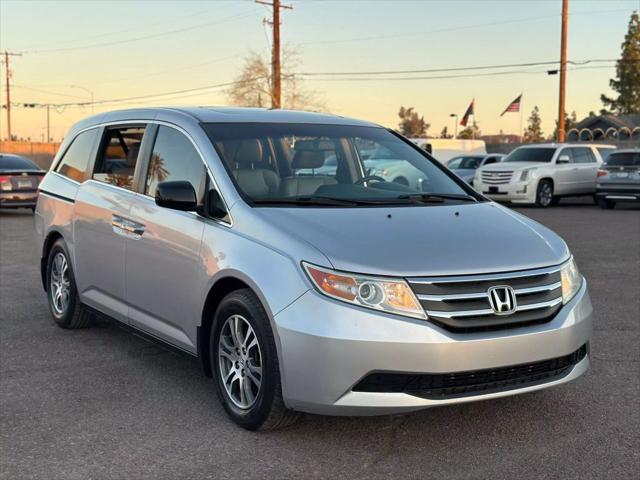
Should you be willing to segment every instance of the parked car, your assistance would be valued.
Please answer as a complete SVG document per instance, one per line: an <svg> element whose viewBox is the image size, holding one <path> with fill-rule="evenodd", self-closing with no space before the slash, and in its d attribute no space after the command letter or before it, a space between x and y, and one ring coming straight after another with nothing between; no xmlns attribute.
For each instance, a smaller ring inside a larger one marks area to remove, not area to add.
<svg viewBox="0 0 640 480"><path fill-rule="evenodd" d="M37 201L38 193L37 189L40 182L46 173L29 159L18 155L2 153L0 155L0 208L29 208L34 210Z"/></svg>
<svg viewBox="0 0 640 480"><path fill-rule="evenodd" d="M473 185L473 181L476 171L479 167L501 162L505 156L504 154L492 154L488 155L466 155L455 157L448 162L447 163L447 167L453 171L458 176L471 185Z"/></svg>
<svg viewBox="0 0 640 480"><path fill-rule="evenodd" d="M599 205L603 208L610 209L614 208L617 202L640 202L640 149L634 149L632 150L619 150L611 153L605 162L597 173L596 194Z"/></svg>
<svg viewBox="0 0 640 480"><path fill-rule="evenodd" d="M418 138L409 139L421 148L425 150L441 163L446 165L448 161L457 156L464 155L487 155L485 140L468 139L464 139Z"/></svg>
<svg viewBox="0 0 640 480"><path fill-rule="evenodd" d="M405 412L428 407L496 398L559 385L579 377L588 369L592 313L587 287L565 242L548 229L523 216L487 200L425 152L395 132L367 122L321 114L261 109L157 108L104 113L72 126L43 182L34 222L43 283L52 317L63 329L87 326L93 314L108 317L199 358L229 416L245 429L274 428L294 422L299 412L339 415L372 415ZM371 147L388 149L397 162L405 162L428 178L429 190L424 191L367 174L364 157ZM296 171L319 169L332 154L338 163L335 174L296 175Z"/></svg>
<svg viewBox="0 0 640 480"><path fill-rule="evenodd" d="M602 145L578 144L537 144L517 147L501 163L485 166L478 169L474 178L474 187L496 201L509 201L515 203L534 204L540 207L546 207L557 204L561 197L584 195L594 195L598 168L602 163L602 158L598 149L606 148Z"/></svg>

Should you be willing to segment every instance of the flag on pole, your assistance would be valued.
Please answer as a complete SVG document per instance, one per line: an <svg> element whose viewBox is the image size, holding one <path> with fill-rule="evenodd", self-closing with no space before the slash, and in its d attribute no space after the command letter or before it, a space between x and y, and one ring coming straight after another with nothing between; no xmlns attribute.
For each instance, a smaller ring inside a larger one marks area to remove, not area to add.
<svg viewBox="0 0 640 480"><path fill-rule="evenodd" d="M501 116L508 112L519 112L520 110L520 106L522 97L521 93L516 99L512 101L502 113Z"/></svg>
<svg viewBox="0 0 640 480"><path fill-rule="evenodd" d="M466 127L470 116L475 114L474 113L474 109L475 97L471 102L464 115L462 119L459 124Z"/></svg>

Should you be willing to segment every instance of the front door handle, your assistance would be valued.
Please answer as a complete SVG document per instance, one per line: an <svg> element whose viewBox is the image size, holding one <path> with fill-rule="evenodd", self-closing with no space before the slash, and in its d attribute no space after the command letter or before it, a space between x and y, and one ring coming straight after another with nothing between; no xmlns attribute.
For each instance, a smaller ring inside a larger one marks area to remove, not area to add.
<svg viewBox="0 0 640 480"><path fill-rule="evenodd" d="M129 237L135 239L139 239L143 234L145 230L145 225L134 221L116 214L112 214L112 228L115 233Z"/></svg>

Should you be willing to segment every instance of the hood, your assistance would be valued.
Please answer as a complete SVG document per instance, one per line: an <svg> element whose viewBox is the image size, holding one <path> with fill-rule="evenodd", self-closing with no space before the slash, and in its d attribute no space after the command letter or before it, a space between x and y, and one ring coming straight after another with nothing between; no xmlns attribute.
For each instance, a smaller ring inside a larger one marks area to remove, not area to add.
<svg viewBox="0 0 640 480"><path fill-rule="evenodd" d="M452 169L451 171L461 178L468 181L469 180L474 178L475 176L476 170L474 169Z"/></svg>
<svg viewBox="0 0 640 480"><path fill-rule="evenodd" d="M536 167L542 167L547 166L552 164L544 162L522 162L503 162L495 163L481 167L482 171L519 171L523 170L527 168Z"/></svg>
<svg viewBox="0 0 640 480"><path fill-rule="evenodd" d="M568 250L563 240L548 229L506 208L491 202L472 204L398 207L350 208L260 208L254 209L268 224L292 237L303 240L320 250L336 270L382 275L406 276L451 275L498 272L544 267L558 264L568 258Z"/></svg>

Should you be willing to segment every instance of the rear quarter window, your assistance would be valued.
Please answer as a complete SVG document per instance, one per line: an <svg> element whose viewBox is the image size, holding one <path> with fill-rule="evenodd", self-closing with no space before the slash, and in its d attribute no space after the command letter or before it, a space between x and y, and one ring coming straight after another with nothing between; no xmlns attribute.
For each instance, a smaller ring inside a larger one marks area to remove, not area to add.
<svg viewBox="0 0 640 480"><path fill-rule="evenodd" d="M60 174L73 180L81 183L89 177L90 163L91 157L96 141L98 131L97 127L78 134L65 152L55 171Z"/></svg>

